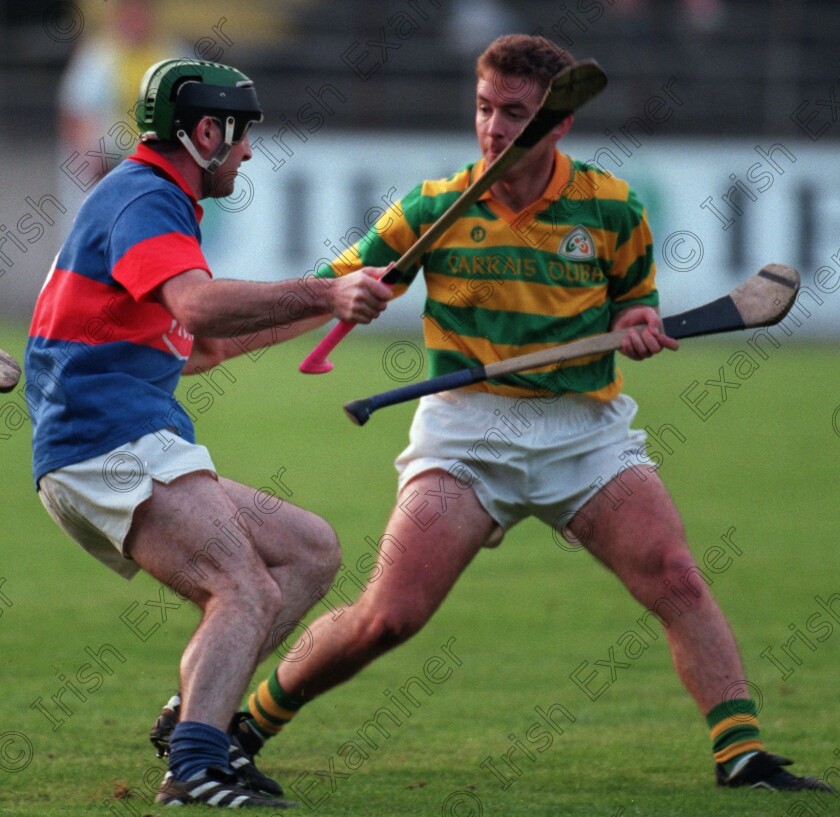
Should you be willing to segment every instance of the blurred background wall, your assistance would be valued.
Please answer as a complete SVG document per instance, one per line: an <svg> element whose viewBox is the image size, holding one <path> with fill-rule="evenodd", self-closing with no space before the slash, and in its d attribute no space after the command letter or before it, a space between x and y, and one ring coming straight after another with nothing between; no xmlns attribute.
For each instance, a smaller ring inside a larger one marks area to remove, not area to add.
<svg viewBox="0 0 840 817"><path fill-rule="evenodd" d="M607 91L580 112L564 150L631 181L647 204L654 227L664 312L674 312L723 293L770 261L795 264L814 295L801 332L826 336L840 330L840 171L836 157L840 127L840 69L837 2L722 0L504 0L362 0L330 3L313 0L73 0L0 1L0 319L25 321L70 220L89 189L137 142L132 110L142 69L163 56L197 57L235 64L255 79L267 116L253 134L254 154L230 199L207 203L203 228L207 255L218 275L266 279L299 276L356 238L385 205L424 178L446 175L477 157L472 129L475 56L500 32L542 33L579 57L593 56L611 78ZM420 287L381 324L417 328Z"/></svg>

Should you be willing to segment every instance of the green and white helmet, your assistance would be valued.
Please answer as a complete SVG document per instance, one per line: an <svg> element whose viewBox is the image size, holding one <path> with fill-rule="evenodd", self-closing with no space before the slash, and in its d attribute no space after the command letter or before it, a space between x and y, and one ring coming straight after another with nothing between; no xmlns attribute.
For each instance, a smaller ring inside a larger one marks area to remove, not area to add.
<svg viewBox="0 0 840 817"><path fill-rule="evenodd" d="M141 80L136 108L136 119L142 141L180 141L198 165L212 174L225 161L232 145L242 140L251 124L263 121L263 113L252 81L237 69L217 63L190 59L167 59L152 65ZM211 116L219 121L224 131L224 143L214 157L207 159L202 158L189 138L192 129L202 116Z"/></svg>

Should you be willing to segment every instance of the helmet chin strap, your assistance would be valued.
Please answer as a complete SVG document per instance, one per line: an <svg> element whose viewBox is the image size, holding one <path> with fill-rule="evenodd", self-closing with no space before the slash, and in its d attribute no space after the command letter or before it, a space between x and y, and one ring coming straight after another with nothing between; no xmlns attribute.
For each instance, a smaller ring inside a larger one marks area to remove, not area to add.
<svg viewBox="0 0 840 817"><path fill-rule="evenodd" d="M181 128L176 133L177 139L180 141L197 165L211 175L215 173L228 157L233 143L233 136L235 125L235 118L229 115L225 121L225 128L224 141L213 156L209 159L204 159L199 153L186 132Z"/></svg>

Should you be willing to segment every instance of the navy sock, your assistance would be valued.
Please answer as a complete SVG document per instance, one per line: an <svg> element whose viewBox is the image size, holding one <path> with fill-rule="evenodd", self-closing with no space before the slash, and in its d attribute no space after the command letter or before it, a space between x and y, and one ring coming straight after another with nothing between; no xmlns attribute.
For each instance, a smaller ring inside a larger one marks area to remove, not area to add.
<svg viewBox="0 0 840 817"><path fill-rule="evenodd" d="M183 721L178 723L172 733L170 741L169 770L176 780L187 780L199 774L212 765L230 771L229 758L230 739L227 733L215 727L199 722Z"/></svg>

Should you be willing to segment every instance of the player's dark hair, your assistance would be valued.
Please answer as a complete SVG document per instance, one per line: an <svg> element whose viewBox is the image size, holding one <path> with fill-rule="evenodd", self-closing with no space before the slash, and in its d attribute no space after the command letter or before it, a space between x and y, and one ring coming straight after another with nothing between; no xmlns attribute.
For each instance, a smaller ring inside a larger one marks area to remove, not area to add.
<svg viewBox="0 0 840 817"><path fill-rule="evenodd" d="M478 58L476 64L476 76L480 77L487 71L508 75L532 78L547 88L551 80L556 74L574 62L574 57L566 50L556 45L544 37L521 34L502 35L493 41Z"/></svg>

